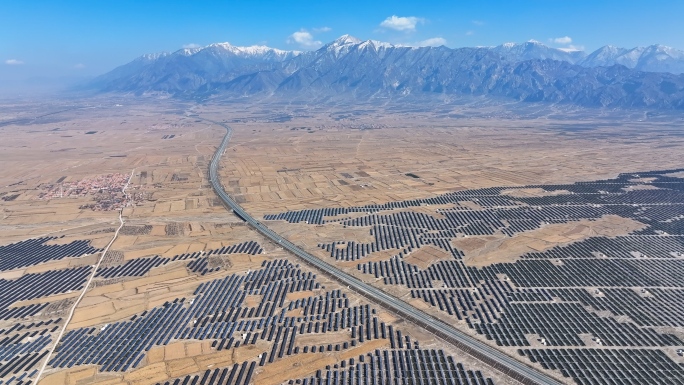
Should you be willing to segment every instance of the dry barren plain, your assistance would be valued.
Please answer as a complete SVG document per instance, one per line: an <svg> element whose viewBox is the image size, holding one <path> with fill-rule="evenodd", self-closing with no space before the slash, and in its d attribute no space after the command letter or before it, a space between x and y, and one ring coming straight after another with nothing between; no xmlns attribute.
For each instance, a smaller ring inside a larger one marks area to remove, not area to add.
<svg viewBox="0 0 684 385"><path fill-rule="evenodd" d="M103 100L87 103L29 103L6 106L0 128L3 170L0 174L0 240L0 377L4 384L135 384L194 383L277 384L295 381L315 382L361 375L371 378L415 378L426 383L451 378L458 384L516 383L511 379L378 307L366 299L304 265L248 227L217 200L206 178L208 163L225 130L203 119L234 121L235 141L226 153L223 171L225 185L240 190L247 208L253 203L270 212L315 204L332 192L340 199L337 205L413 198L437 188L414 177L396 183L404 169L381 172L387 175L371 182L375 171L326 164L347 164L342 153L326 158L314 138L327 132L365 135L365 130L341 128L307 130L279 122L281 112L252 111L241 106L187 105L170 101L142 104L127 100ZM297 137L300 144L309 142L317 156L301 155L303 160L325 168L320 172L292 163L290 176L278 183L287 153L293 149L282 146ZM323 231L318 241L345 236L362 241L370 236L353 229L340 229L339 233ZM338 191L325 182L338 168L351 175ZM319 125L337 127L340 121L323 114ZM442 257L435 254L413 255L425 264ZM423 170L433 169L435 177L441 173L424 159ZM388 167L398 167L398 158L387 160ZM251 175L238 178L233 167ZM290 239L311 239L293 233ZM330 207L334 199L317 207ZM289 203L282 204L280 191ZM272 196L271 206L264 204Z"/></svg>

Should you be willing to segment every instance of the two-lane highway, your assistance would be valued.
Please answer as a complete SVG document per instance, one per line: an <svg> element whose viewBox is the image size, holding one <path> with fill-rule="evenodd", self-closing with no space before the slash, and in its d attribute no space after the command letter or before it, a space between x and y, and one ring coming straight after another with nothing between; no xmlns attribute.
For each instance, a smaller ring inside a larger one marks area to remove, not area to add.
<svg viewBox="0 0 684 385"><path fill-rule="evenodd" d="M224 123L207 120L207 121L224 127L227 131L210 164L209 171L209 178L215 192L233 212L262 234L314 267L328 275L339 283L352 289L376 303L416 324L453 345L511 377L525 384L561 384L563 383L538 370L504 353L395 297L391 296L380 289L365 283L330 264L308 253L273 231L252 217L236 202L226 193L220 181L218 173L219 162L232 136L232 129Z"/></svg>

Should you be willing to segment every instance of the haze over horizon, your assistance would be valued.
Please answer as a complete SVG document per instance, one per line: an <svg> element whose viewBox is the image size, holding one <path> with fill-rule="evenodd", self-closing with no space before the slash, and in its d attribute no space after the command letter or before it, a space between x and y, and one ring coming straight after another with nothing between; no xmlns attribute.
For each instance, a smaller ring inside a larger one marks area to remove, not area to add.
<svg viewBox="0 0 684 385"><path fill-rule="evenodd" d="M501 1L491 1L474 4L454 4L444 1L433 2L428 6L405 2L378 4L353 0L344 3L320 2L313 4L268 1L245 4L231 4L213 1L201 5L175 1L154 1L141 5L136 2L98 3L75 1L59 4L37 1L6 4L0 19L0 81L8 87L32 79L37 83L68 81L100 75L143 54L227 42L238 46L263 45L286 50L313 50L343 34L407 45L445 45L449 47L493 46L508 42L538 41L550 47L591 51L608 44L627 48L658 44L684 49L684 29L677 16L684 13L684 4L676 1L661 1L655 6L636 1L573 2L569 3L529 1L512 3Z"/></svg>

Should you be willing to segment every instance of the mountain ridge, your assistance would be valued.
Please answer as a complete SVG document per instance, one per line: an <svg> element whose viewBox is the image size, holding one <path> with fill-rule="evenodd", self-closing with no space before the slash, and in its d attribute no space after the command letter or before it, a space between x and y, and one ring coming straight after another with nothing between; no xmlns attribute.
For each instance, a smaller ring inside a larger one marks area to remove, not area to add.
<svg viewBox="0 0 684 385"><path fill-rule="evenodd" d="M640 71L623 65L620 58L629 53L632 58L644 53L655 59L627 62L635 66L645 66L657 59L672 66L667 58L676 56L678 51L659 48L632 49L606 48L588 55L548 47L538 42L473 48L419 47L397 45L371 40L363 41L348 35L344 35L314 51L299 52L279 50L263 46L237 47L224 43L160 54L143 56L96 79L90 86L102 92L132 92L136 94L151 92L164 92L180 97L207 98L219 95L297 98L347 98L360 101L378 98L401 99L441 95L470 95L492 97L528 102L566 103L590 107L684 109L684 75ZM598 61L610 62L610 66L595 66Z"/></svg>

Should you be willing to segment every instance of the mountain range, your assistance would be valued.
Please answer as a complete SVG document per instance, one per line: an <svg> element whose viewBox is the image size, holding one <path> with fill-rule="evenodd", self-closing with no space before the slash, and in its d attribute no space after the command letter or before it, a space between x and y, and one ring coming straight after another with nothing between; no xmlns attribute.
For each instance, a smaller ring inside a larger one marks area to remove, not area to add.
<svg viewBox="0 0 684 385"><path fill-rule="evenodd" d="M677 74L684 73L684 51L661 45L653 45L646 47L638 47L630 49L616 47L610 45L604 46L589 54L580 50L552 48L534 40L521 44L507 43L494 47L484 47L498 54L507 61L517 62L527 60L549 59L567 62L585 67L606 67L618 64L633 69L646 72L667 72Z"/></svg>
<svg viewBox="0 0 684 385"><path fill-rule="evenodd" d="M317 50L304 52L278 50L264 46L238 47L225 43L167 53L144 55L93 80L88 87L101 92L166 93L178 97L207 98L219 95L238 97L256 96L293 99L330 98L360 100L385 99L396 100L430 97L452 98L462 96L480 96L497 99L530 102L565 103L589 107L684 109L684 52L658 45L628 49L606 46L589 54L579 51L552 48L535 41L520 44L508 43L493 47L458 48L401 46L372 40L361 41L347 34Z"/></svg>

